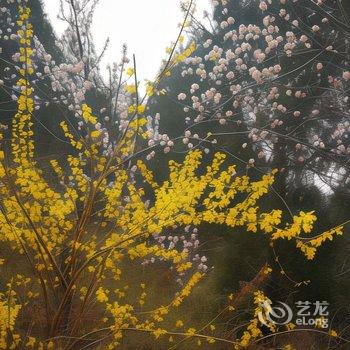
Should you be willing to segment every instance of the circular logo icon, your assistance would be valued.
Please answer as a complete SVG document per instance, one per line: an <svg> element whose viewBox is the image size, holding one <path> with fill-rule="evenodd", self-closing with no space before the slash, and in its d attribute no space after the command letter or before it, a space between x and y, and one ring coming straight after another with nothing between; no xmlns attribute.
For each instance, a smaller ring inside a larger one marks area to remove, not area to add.
<svg viewBox="0 0 350 350"><path fill-rule="evenodd" d="M290 323L293 317L293 313L291 309L287 304L282 302L278 302L278 305L272 306L270 302L266 301L261 302L262 310L258 314L258 318L261 323L266 326L270 324L280 325L284 325Z"/></svg>

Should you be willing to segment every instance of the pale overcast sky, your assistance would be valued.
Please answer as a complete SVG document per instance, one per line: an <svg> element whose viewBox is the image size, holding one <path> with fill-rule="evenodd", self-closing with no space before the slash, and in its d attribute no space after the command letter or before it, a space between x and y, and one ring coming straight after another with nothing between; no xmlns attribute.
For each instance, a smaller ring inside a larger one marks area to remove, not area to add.
<svg viewBox="0 0 350 350"><path fill-rule="evenodd" d="M131 0L127 1L121 0L100 0L99 4L96 9L93 25L93 33L96 45L99 50L102 46L108 36L110 39L110 44L101 68L104 69L107 63L119 60L121 56L121 48L124 42L128 44L128 52L130 58L134 52L137 58L138 74L141 79L153 79L157 72L162 58L166 57L165 49L170 43L176 39L179 29L178 24L183 20L183 15L180 9L180 0ZM65 28L65 23L56 18L59 10L59 0L44 0L45 10L49 17L57 34L60 35ZM202 18L204 9L210 11L210 0L197 0L197 17Z"/></svg>

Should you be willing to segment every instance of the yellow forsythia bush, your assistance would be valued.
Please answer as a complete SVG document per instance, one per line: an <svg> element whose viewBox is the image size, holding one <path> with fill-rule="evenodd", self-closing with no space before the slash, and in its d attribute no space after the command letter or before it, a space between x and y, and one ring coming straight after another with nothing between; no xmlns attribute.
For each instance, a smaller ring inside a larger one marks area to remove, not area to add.
<svg viewBox="0 0 350 350"><path fill-rule="evenodd" d="M0 238L2 247L8 247L17 263L8 267L6 257L1 268L10 273L0 296L0 349L32 348L45 349L82 349L100 346L107 349L116 349L127 331L151 332L156 339L173 334L215 341L215 337L201 334L192 328L178 332L163 327L164 320L181 305L204 276L204 272L195 268L189 253L176 247L164 249L155 237L170 235L175 227L197 226L204 222L244 228L251 232L264 232L271 240L284 239L295 240L297 245L309 258L313 257L316 247L335 233L341 234L340 228L320 236L314 240L303 240L300 235L311 232L315 218L313 212L299 214L290 225L281 228L282 212L277 210L262 214L257 201L267 193L274 180L275 172L265 175L258 181L251 181L248 176L237 176L234 165L225 166L225 154L218 152L204 174L198 175L202 154L198 149L188 153L183 163L169 162L169 179L160 185L153 178L153 174L141 160L136 161L137 172L141 174L145 184L143 189L134 178L135 170L131 169L125 158L143 122L130 123L128 130L113 151L112 155L103 153L98 131L93 131L87 138L75 137L63 120L61 126L66 138L77 151L63 159L51 160L51 170L41 168L34 157L35 147L32 130L34 109L33 90L29 78L34 72L31 59L33 30L29 21L30 9L20 8L18 25L26 29L19 29L21 62L25 64L17 84L19 90L18 109L13 121L11 143L7 149L5 140L1 140L0 163ZM177 286L172 298L166 302L160 297L157 308L147 309L148 281L138 281L133 284L124 277L124 269L131 271L129 266L141 266L145 259L168 264L174 276L182 275L183 284ZM246 334L235 342L244 346L261 334L253 320ZM83 120L93 130L97 120L88 105L82 105ZM244 200L234 202L238 195L244 195ZM182 326L180 319L176 326Z"/></svg>

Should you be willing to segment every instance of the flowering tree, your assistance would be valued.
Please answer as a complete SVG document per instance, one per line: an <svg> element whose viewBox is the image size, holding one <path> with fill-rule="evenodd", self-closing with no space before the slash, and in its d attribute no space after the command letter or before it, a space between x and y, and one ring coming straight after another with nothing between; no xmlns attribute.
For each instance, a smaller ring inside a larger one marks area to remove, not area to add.
<svg viewBox="0 0 350 350"><path fill-rule="evenodd" d="M185 139L184 143L190 147L197 146L202 138L215 143L214 147L222 146L240 143L241 153L244 161L261 168L276 167L285 169L285 182L291 186L323 182L335 189L348 183L349 131L349 98L348 90L350 78L348 57L349 47L348 5L337 1L224 1L212 1L215 11L214 18L217 24L210 31L193 18L193 24L196 34L201 33L197 49L163 85L172 91L171 100L166 95L155 104L155 111L163 104L165 109L170 108L170 100L177 114L185 116L181 120L187 124L188 134L199 134L199 140L194 143ZM162 112L165 129L173 120L167 121L167 114ZM250 149L253 153L247 158L245 149ZM206 138L209 129L214 134ZM281 188L286 187L282 182Z"/></svg>

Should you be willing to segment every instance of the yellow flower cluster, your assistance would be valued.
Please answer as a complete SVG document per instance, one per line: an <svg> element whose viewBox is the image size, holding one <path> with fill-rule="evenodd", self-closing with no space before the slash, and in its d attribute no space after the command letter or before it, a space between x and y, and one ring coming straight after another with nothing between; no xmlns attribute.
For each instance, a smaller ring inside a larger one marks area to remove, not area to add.
<svg viewBox="0 0 350 350"><path fill-rule="evenodd" d="M331 229L319 235L314 238L308 238L306 239L302 237L302 233L311 233L316 217L313 211L306 213L302 212L297 216L293 216L293 223L289 225L283 229L278 228L273 230L275 222L269 223L265 232L268 232L272 234L272 240L281 239L289 239L287 240L296 239L296 246L310 261L314 258L317 248L322 245L325 241L333 239L334 235L342 235L343 231L343 227L341 226ZM273 220L274 214L278 223L279 223L280 212L276 214L276 211L274 211L269 220ZM264 222L265 230L267 225ZM265 219L266 222L266 216Z"/></svg>
<svg viewBox="0 0 350 350"><path fill-rule="evenodd" d="M17 33L21 47L20 48L20 56L19 61L25 65L20 69L20 73L24 78L27 74L31 76L34 72L31 56L33 52L31 40L33 36L33 28L32 24L28 22L29 16L30 18L31 10L27 7L19 6L19 18L16 24L19 28Z"/></svg>
<svg viewBox="0 0 350 350"><path fill-rule="evenodd" d="M92 115L92 110L88 105L84 104L82 106L82 116L85 122L94 125L97 123L97 119L96 117Z"/></svg>
<svg viewBox="0 0 350 350"><path fill-rule="evenodd" d="M140 171L143 178L145 182L146 182L154 189L158 187L158 184L154 181L154 177L152 171L149 170L143 161L139 160L138 159L137 164L138 170Z"/></svg>
<svg viewBox="0 0 350 350"><path fill-rule="evenodd" d="M142 243L128 250L129 255L132 260L136 258L144 258L147 256L151 256L160 257L167 261L172 261L178 272L183 272L193 266L190 262L185 263L188 257L188 254L184 252L179 252L174 249L163 249L158 246L154 245L150 246L147 246L146 243Z"/></svg>
<svg viewBox="0 0 350 350"><path fill-rule="evenodd" d="M126 84L125 89L129 94L135 94L137 90L135 85L127 85Z"/></svg>
<svg viewBox="0 0 350 350"><path fill-rule="evenodd" d="M140 115L144 114L146 107L146 105L144 104L140 105L137 106L135 105L130 105L128 109L128 111L130 114L134 114L135 113Z"/></svg>
<svg viewBox="0 0 350 350"><path fill-rule="evenodd" d="M19 19L16 24L21 28L18 29L17 34L20 39L20 57L19 59L23 66L20 69L20 78L17 83L17 87L20 92L18 99L18 111L13 120L12 154L13 154L15 163L20 163L28 160L28 157L33 157L34 147L31 137L33 136L31 117L34 109L34 103L32 98L33 90L29 84L28 77L34 73L31 57L33 52L31 45L33 34L32 26L28 21L30 14L30 9L28 8L19 7Z"/></svg>
<svg viewBox="0 0 350 350"><path fill-rule="evenodd" d="M296 246L304 253L309 260L311 260L314 258L317 248L322 245L322 244L328 240L332 242L334 235L342 235L343 233L343 226L339 226L337 227L329 230L319 235L314 238L306 240L305 242L301 240L297 240Z"/></svg>
<svg viewBox="0 0 350 350"><path fill-rule="evenodd" d="M259 290L254 293L254 302L255 306L254 313L254 317L249 323L246 329L243 333L238 344L235 345L235 349L239 349L248 347L251 343L259 337L263 335L261 330L258 326L262 327L262 320L265 325L269 328L271 332L276 332L276 327L274 323L269 322L265 315L271 311L271 305L272 303L270 299L266 297L262 291Z"/></svg>
<svg viewBox="0 0 350 350"><path fill-rule="evenodd" d="M172 305L177 307L182 303L184 299L190 295L192 290L197 283L202 279L203 275L202 273L196 272L190 279L186 285L184 287L180 293L175 299L172 303Z"/></svg>
<svg viewBox="0 0 350 350"><path fill-rule="evenodd" d="M203 277L202 273L191 270L193 261L188 253L179 247L163 248L154 237L158 235L168 236L175 228L182 229L189 225L197 226L203 223L225 224L231 227L244 227L247 231L267 233L271 239L295 239L299 246L302 233L310 233L316 218L313 212L303 213L294 217L291 224L281 229L282 211L261 212L257 201L267 193L274 180L275 171L254 182L247 175L237 176L234 165L226 166L226 155L218 152L204 172L199 170L203 154L199 149L189 152L181 163L169 162L169 179L161 184L156 183L146 165L139 160L137 166L150 189L145 189L132 178L130 170L124 163L125 157L131 155L139 128L146 125L146 118L139 118L131 121L124 137L115 147L112 155L102 151L100 131L94 128L97 120L90 107L85 104L81 106L83 119L87 125L91 139L87 144L73 134L65 122L60 123L66 138L82 155L68 155L65 160L51 159L52 176L49 180L35 159L32 127L33 93L29 78L33 73L31 44L32 28L28 21L30 10L20 7L20 19L18 25L25 28L18 31L21 47L21 61L24 65L18 84L19 89L18 110L13 123L11 149L7 166L0 162L0 213L0 243L9 245L16 256L27 258L33 272L31 296L41 300L48 314L46 327L52 338L59 338L60 330L71 327L71 333L81 336L79 325L88 317L85 312L96 300L105 307L105 313L96 312L97 321L89 328L90 332L103 321L115 338L106 348L114 349L123 337L123 331L130 328L150 330L157 338L166 333L161 324L170 311L180 306ZM127 272L125 266L139 266L146 258L165 261L173 268L171 273L183 275L184 285L165 303L148 312L139 312L146 301L146 290L142 291L141 296L133 299L123 278ZM0 301L0 348L10 348L3 342L7 329L13 329L21 306ZM302 244L314 248L342 231L338 228ZM254 319L241 340L243 346L261 334ZM44 347L34 338L23 336L21 345ZM196 47L192 44L177 60L185 58ZM144 113L144 106L136 106L134 112ZM18 288L28 284L26 277L22 278ZM187 332L188 336L196 335L196 331L191 327ZM149 190L153 200L148 202L145 194ZM56 344L49 342L44 346L52 349ZM72 303L76 303L73 310L79 310L72 316ZM27 293L21 299L29 298ZM16 343L22 340L13 338Z"/></svg>
<svg viewBox="0 0 350 350"><path fill-rule="evenodd" d="M193 40L184 51L176 55L175 54L174 61L177 63L183 62L186 58L190 56L195 52L196 48L196 44Z"/></svg>
<svg viewBox="0 0 350 350"><path fill-rule="evenodd" d="M17 304L15 299L15 295L14 291L9 290L7 295L0 294L0 349L8 350L9 349L16 349L20 341L20 336L13 333L16 319L21 308L21 305ZM7 336L12 333L11 337Z"/></svg>

